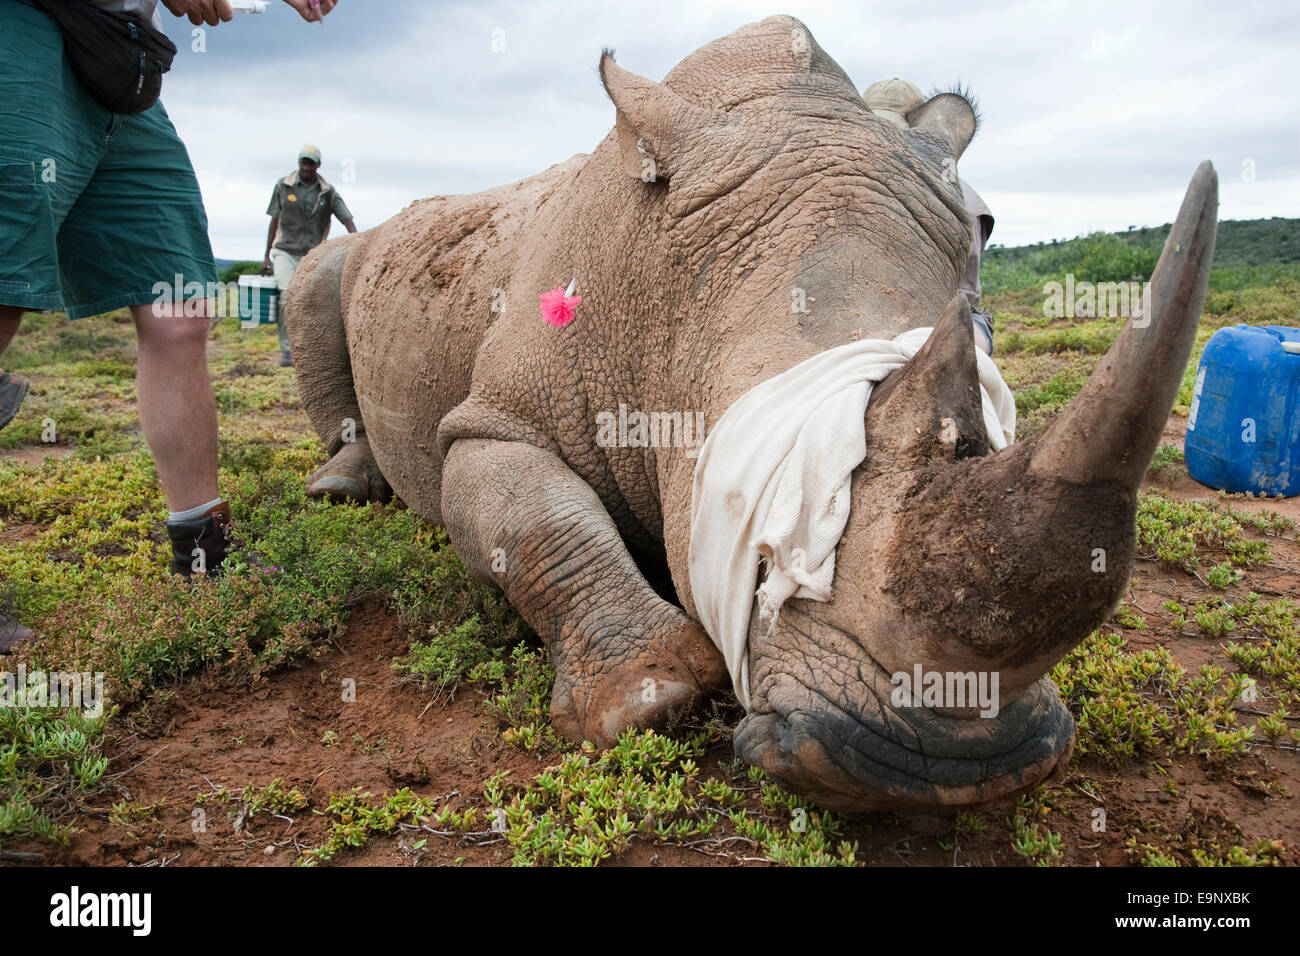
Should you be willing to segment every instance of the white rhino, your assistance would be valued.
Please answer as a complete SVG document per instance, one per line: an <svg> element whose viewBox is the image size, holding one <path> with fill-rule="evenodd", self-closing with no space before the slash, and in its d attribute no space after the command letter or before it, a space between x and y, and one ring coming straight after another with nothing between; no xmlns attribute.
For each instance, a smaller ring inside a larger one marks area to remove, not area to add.
<svg viewBox="0 0 1300 956"><path fill-rule="evenodd" d="M1128 325L1083 391L1037 439L994 451L986 430L968 306L958 290L971 230L954 170L977 125L961 94L939 94L910 111L906 130L874 116L849 79L796 19L775 17L741 28L684 58L660 84L621 69L606 50L599 75L617 111L614 129L596 148L536 176L477 194L421 200L377 228L333 240L304 258L285 303L303 402L332 457L309 481L312 494L369 499L396 493L428 521L445 525L460 556L477 575L498 585L548 646L557 674L550 713L560 733L606 746L627 726L647 726L734 682L748 709L733 738L736 752L802 794L836 810L981 804L1031 787L1064 766L1075 727L1046 671L1101 623L1127 589L1135 546L1136 489L1157 446L1194 338L1214 246L1218 182L1208 162L1198 168L1155 275L1152 313ZM793 594L773 620L750 609L745 672L725 660L704 628L690 568L696 447L597 440L610 415L663 411L714 428L728 409L758 386L835 348L934 325L922 351L875 389L862 421L865 455L846 481L847 519L836 548L829 601ZM898 699L898 677L918 673L995 675L997 708ZM572 322L558 328L541 321L537 297L574 279L581 299Z"/></svg>

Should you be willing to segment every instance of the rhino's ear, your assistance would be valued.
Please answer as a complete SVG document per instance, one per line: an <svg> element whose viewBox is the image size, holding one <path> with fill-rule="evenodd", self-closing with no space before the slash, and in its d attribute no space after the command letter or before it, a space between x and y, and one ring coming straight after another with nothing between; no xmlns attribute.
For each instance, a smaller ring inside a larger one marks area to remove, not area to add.
<svg viewBox="0 0 1300 956"><path fill-rule="evenodd" d="M960 158L972 139L978 124L977 113L969 98L961 92L945 92L932 97L912 108L905 116L911 129L932 133L940 138L956 159Z"/></svg>
<svg viewBox="0 0 1300 956"><path fill-rule="evenodd" d="M707 128L730 125L728 115L723 111L704 109L686 101L664 86L621 68L614 62L612 51L607 49L601 54L599 73L605 89L616 107L616 135L625 171L629 176L648 182L668 179L681 165L688 135Z"/></svg>

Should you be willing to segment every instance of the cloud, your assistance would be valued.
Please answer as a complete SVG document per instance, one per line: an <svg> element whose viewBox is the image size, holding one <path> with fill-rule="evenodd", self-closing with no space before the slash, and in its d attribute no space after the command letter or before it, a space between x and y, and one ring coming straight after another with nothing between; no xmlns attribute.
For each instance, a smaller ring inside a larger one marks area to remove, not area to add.
<svg viewBox="0 0 1300 956"><path fill-rule="evenodd" d="M259 257L265 242L265 208L273 180L291 169L303 141L323 148L324 174L338 185L362 228L378 224L418 197L484 189L532 174L600 143L613 123L613 109L594 75L600 48L613 45L623 66L658 80L693 49L775 11L768 3L675 1L614 5L598 2L432 2L428 0L343 0L323 25L304 23L285 5L195 34L188 22L167 19L181 52L164 86L164 102L189 148L204 194L215 252L222 257ZM961 175L977 187L997 215L996 240L1013 244L1171 220L1193 168L1203 158L1213 159L1223 180L1221 218L1300 215L1300 117L1290 76L1298 52L1292 14L1273 3L1158 2L1034 3L999 0L979 4L871 5L816 1L784 3L782 11L799 17L860 87L897 74L926 89L962 80L975 88L985 123L962 162Z"/></svg>

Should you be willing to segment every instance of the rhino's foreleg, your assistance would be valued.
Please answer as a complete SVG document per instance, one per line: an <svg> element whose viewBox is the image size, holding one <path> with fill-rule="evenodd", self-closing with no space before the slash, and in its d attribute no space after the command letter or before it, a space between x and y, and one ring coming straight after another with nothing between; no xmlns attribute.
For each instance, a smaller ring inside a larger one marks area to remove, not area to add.
<svg viewBox="0 0 1300 956"><path fill-rule="evenodd" d="M380 471L369 446L353 383L341 301L341 277L348 254L356 240L350 236L333 240L298 267L285 298L286 319L302 402L331 458L307 480L307 494L313 497L387 501L393 493Z"/></svg>
<svg viewBox="0 0 1300 956"><path fill-rule="evenodd" d="M442 513L458 554L478 577L497 584L548 645L557 675L551 703L552 724L564 737L609 746L624 728L657 726L728 683L723 659L700 626L656 594L639 571L596 493L552 453L524 443L462 438L450 447L443 472Z"/></svg>

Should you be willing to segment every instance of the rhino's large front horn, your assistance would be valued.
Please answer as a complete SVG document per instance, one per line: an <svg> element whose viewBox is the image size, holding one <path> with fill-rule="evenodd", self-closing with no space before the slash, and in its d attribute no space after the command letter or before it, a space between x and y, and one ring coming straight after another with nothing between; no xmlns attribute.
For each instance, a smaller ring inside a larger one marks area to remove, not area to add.
<svg viewBox="0 0 1300 956"><path fill-rule="evenodd" d="M1209 160L1198 166L1151 281L1150 313L1129 323L1079 394L1036 442L1031 466L1036 473L1074 483L1120 480L1135 488L1146 471L1160 439L1182 379L1199 320L1215 246L1218 196L1216 174Z"/></svg>
<svg viewBox="0 0 1300 956"><path fill-rule="evenodd" d="M1042 436L993 454L983 454L978 442L921 447L912 442L906 459L928 458L899 504L889 554L886 590L901 609L906 623L885 658L893 664L921 664L943 670L998 669L1004 693L1028 686L1101 623L1127 590L1136 543L1137 487L1158 444L1185 369L1207 286L1216 235L1217 177L1209 161L1198 167L1153 276L1150 315L1135 315L1079 394ZM970 370L975 358L967 336L949 334L897 375L918 378L928 374L922 365L946 365L949 374L929 415L907 424L914 435L927 435L942 414L964 435L979 409ZM888 404L916 405L923 397L900 379ZM954 327L963 317L958 310L939 324Z"/></svg>

